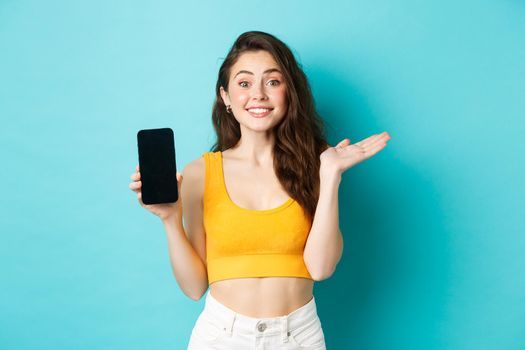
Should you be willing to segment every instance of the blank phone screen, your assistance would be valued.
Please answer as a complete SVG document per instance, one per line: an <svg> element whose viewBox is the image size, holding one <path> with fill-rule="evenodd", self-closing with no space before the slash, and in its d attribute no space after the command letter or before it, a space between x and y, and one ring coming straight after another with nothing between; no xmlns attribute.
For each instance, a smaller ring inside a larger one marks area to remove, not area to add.
<svg viewBox="0 0 525 350"><path fill-rule="evenodd" d="M139 161L139 165L142 185L141 189L142 193L142 200L144 204L155 204L176 202L178 199L178 191L176 173L176 165L174 141L174 135L171 128L161 128L159 129L150 129L140 130L137 134L137 138Z"/></svg>

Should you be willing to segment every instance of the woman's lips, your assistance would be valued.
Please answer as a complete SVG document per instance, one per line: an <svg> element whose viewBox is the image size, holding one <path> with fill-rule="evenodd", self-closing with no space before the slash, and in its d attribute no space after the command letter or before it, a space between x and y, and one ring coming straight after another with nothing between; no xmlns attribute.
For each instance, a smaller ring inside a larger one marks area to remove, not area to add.
<svg viewBox="0 0 525 350"><path fill-rule="evenodd" d="M272 109L270 109L265 112L259 113L257 113L252 110L248 110L248 111L252 117L257 118L261 118L265 117L271 113L272 111Z"/></svg>

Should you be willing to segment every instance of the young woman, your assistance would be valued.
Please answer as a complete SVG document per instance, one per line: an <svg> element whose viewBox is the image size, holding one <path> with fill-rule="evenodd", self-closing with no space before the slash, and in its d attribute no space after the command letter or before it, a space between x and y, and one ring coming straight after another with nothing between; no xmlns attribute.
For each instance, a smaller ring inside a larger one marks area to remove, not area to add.
<svg viewBox="0 0 525 350"><path fill-rule="evenodd" d="M342 254L343 240L338 221L338 189L343 172L380 151L391 137L386 132L374 135L354 144L347 138L332 148L325 140L323 121L316 112L308 81L289 48L272 34L251 30L240 35L232 46L219 71L212 117L218 140L210 151L190 163L177 176L181 198L174 204L144 205L141 199L140 169L137 165L130 187L137 195L141 205L162 219L166 231L172 265L176 280L184 293L194 300L198 300L211 288L206 296L204 309L196 321L187 349L326 349L325 340L313 293L313 282L331 277Z"/></svg>

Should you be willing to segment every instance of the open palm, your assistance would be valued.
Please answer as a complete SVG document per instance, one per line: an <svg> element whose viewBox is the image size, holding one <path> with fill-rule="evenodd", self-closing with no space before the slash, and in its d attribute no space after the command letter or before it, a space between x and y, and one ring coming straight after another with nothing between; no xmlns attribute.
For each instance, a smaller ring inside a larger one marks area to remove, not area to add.
<svg viewBox="0 0 525 350"><path fill-rule="evenodd" d="M373 156L386 146L386 142L391 138L387 131L379 134L375 134L364 139L356 143L351 144L349 139L345 139L340 142L334 147L329 147L320 154L321 167L341 174L349 168Z"/></svg>

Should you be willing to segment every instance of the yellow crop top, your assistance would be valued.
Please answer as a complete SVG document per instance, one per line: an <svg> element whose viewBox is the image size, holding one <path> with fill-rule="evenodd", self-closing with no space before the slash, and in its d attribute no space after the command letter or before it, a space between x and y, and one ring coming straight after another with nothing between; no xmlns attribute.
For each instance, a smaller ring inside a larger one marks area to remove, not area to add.
<svg viewBox="0 0 525 350"><path fill-rule="evenodd" d="M235 278L279 276L291 276L312 279L306 267L303 257L304 248L312 223L304 213L302 207L294 200L290 198L280 206L266 210L252 210L240 207L232 201L227 192L222 165L222 152L207 152L203 154L206 166L205 181L205 188L203 202L203 219L206 236L206 252L208 279L209 284L219 280Z"/></svg>

